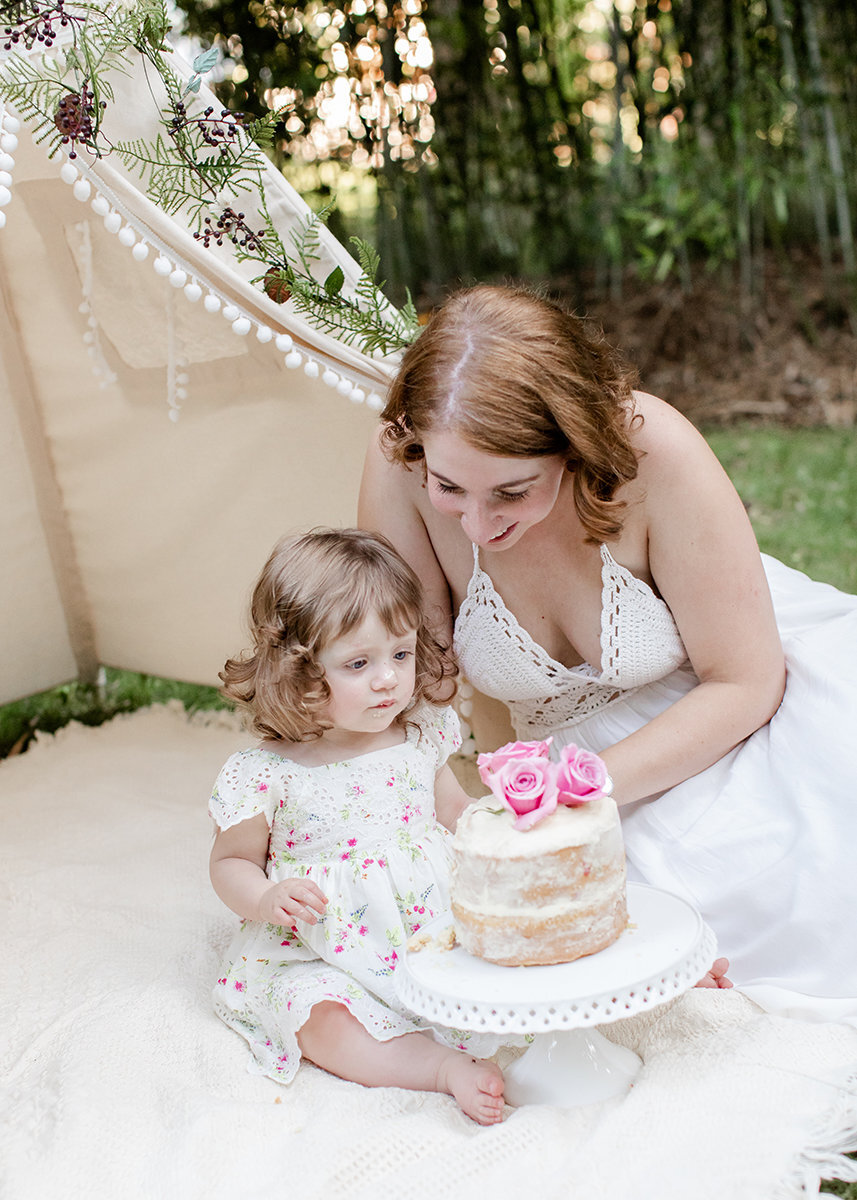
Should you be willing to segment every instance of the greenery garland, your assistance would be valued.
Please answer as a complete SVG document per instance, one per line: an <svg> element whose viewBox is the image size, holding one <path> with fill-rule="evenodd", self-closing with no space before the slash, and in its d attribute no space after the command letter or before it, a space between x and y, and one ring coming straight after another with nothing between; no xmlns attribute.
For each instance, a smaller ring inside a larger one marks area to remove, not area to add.
<svg viewBox="0 0 857 1200"><path fill-rule="evenodd" d="M171 27L163 0L108 0L0 0L0 48L8 53L0 60L0 96L33 126L37 143L49 143L50 158L62 150L73 160L81 147L97 159L112 154L142 180L148 197L170 216L183 212L203 246L229 244L239 261L257 262L263 270L253 279L275 303L290 302L320 329L369 353L389 354L411 343L420 330L410 294L403 309L395 309L383 294L377 251L362 239L351 238L362 273L351 295L344 294L345 275L338 265L321 283L312 270L320 257L320 229L330 209L309 216L292 235L288 252L267 212L263 187L264 149L272 143L278 112L254 121L237 112L203 105L198 96L203 76L217 63L216 49L197 55L190 80L183 80L168 63L172 50L167 40ZM115 99L110 80L114 72L127 73L130 54L138 54L164 85L167 101L158 111L160 129L154 139L111 143L104 132L104 116ZM240 210L240 194L251 194L265 224L253 229ZM32 55L40 46L51 54Z"/></svg>

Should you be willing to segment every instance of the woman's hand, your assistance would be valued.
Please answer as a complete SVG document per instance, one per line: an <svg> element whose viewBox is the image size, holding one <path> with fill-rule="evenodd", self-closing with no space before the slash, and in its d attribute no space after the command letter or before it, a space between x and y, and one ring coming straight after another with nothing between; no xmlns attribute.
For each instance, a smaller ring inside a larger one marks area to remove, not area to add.
<svg viewBox="0 0 857 1200"><path fill-rule="evenodd" d="M698 987L728 989L733 987L732 982L725 976L729 966L728 960L723 957L716 959L707 973L695 986Z"/></svg>
<svg viewBox="0 0 857 1200"><path fill-rule="evenodd" d="M258 904L259 918L262 922L280 926L289 924L297 918L311 925L316 924L319 916L324 914L328 900L311 878L290 878L271 885L261 896Z"/></svg>

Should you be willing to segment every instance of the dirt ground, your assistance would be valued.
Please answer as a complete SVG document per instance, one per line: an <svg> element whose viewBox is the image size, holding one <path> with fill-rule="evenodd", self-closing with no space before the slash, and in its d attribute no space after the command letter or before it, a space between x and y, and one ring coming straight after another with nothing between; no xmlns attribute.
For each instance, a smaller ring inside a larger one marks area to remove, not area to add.
<svg viewBox="0 0 857 1200"><path fill-rule="evenodd" d="M851 316L842 300L826 298L821 273L815 261L792 260L787 272L768 267L761 282L760 295L751 309L743 305L735 282L710 279L698 283L690 294L681 294L675 286L626 284L621 302L588 303L585 311L603 326L609 338L639 370L642 387L668 400L697 423L727 423L739 417L800 426L822 425L857 427L857 305L852 305Z"/></svg>

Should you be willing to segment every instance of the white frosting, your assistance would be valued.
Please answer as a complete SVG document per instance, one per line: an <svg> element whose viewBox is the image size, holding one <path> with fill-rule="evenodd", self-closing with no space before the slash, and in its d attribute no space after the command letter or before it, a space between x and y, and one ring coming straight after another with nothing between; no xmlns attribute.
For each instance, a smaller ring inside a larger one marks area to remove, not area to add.
<svg viewBox="0 0 857 1200"><path fill-rule="evenodd" d="M451 893L458 937L466 949L498 962L552 961L542 955L553 953L587 953L577 945L599 948L614 939L624 918L625 863L623 843L616 802L606 797L575 808L562 807L527 830L514 829L514 816L506 809L499 811L489 798L466 810L459 822L453 846L455 856Z"/></svg>
<svg viewBox="0 0 857 1200"><path fill-rule="evenodd" d="M617 826L617 811L615 801L606 796L576 807L562 805L552 814L540 820L524 832L514 828L514 814L504 808L497 812L498 804L486 799L469 807L459 820L455 841L468 852L491 857L517 857L549 853L554 850L571 846L582 846L594 842L607 830Z"/></svg>

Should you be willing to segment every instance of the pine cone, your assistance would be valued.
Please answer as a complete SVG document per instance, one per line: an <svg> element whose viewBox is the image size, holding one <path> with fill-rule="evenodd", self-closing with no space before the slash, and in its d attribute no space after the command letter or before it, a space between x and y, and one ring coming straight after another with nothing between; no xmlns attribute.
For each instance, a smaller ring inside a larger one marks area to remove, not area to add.
<svg viewBox="0 0 857 1200"><path fill-rule="evenodd" d="M264 277L263 284L264 291L269 298L276 303L281 304L285 303L291 296L286 273L282 267L275 266L268 269Z"/></svg>

